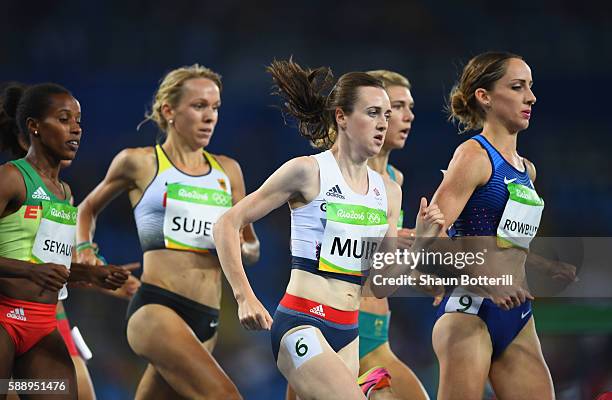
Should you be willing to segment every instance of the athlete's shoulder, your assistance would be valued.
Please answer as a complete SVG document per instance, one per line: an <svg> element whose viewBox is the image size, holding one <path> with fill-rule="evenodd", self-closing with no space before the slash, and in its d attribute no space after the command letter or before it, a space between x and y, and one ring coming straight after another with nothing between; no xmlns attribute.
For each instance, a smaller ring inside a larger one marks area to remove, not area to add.
<svg viewBox="0 0 612 400"><path fill-rule="evenodd" d="M151 146L145 146L147 147L142 147L126 148L120 151L117 155L123 157L139 159L149 157L155 157L155 147Z"/></svg>
<svg viewBox="0 0 612 400"><path fill-rule="evenodd" d="M240 171L241 169L239 162L235 159L225 155L219 154L207 153L215 159L226 172L235 171Z"/></svg>
<svg viewBox="0 0 612 400"><path fill-rule="evenodd" d="M4 201L10 202L18 200L23 203L26 195L26 190L23 176L19 170L14 164L7 162L7 163L0 165L0 195Z"/></svg>
<svg viewBox="0 0 612 400"><path fill-rule="evenodd" d="M387 197L393 198L394 197L401 197L402 193L402 190L400 184L386 176L383 176L383 180L387 194Z"/></svg>
<svg viewBox="0 0 612 400"><path fill-rule="evenodd" d="M22 174L18 167L11 162L7 162L7 163L0 165L0 186L1 186L9 191L18 187L20 188L24 186L24 179Z"/></svg>
<svg viewBox="0 0 612 400"><path fill-rule="evenodd" d="M455 151L453 157L453 161L463 166L469 165L473 168L477 168L490 165L489 157L486 150L475 140L467 140L458 146Z"/></svg>
<svg viewBox="0 0 612 400"><path fill-rule="evenodd" d="M135 169L139 167L148 166L151 164L155 166L156 160L155 148L151 146L145 147L127 148L120 151L115 157L114 162L118 163L124 167Z"/></svg>
<svg viewBox="0 0 612 400"><path fill-rule="evenodd" d="M470 156L477 157L481 157L488 158L486 149L476 140L468 139L459 145L455 151L455 154L464 154Z"/></svg>
<svg viewBox="0 0 612 400"><path fill-rule="evenodd" d="M444 181L449 182L462 182L462 185L477 186L485 184L490 177L492 170L490 159L485 149L475 140L467 140L456 148L452 159L444 176Z"/></svg>
<svg viewBox="0 0 612 400"><path fill-rule="evenodd" d="M536 170L535 166L531 161L524 157L523 156L523 160L526 167L527 172L529 176L532 181L535 181L536 177Z"/></svg>
<svg viewBox="0 0 612 400"><path fill-rule="evenodd" d="M399 186L403 186L404 180L404 176L402 172L394 166L389 164L389 166L393 171L395 175L396 179L394 180L397 182Z"/></svg>
<svg viewBox="0 0 612 400"><path fill-rule="evenodd" d="M223 171L229 179L235 194L236 193L236 189L240 188L237 192L242 192L245 185L242 171L238 161L230 157L224 155L208 153L219 165Z"/></svg>
<svg viewBox="0 0 612 400"><path fill-rule="evenodd" d="M20 178L22 175L18 168L11 162L7 162L1 165L0 166L0 178L4 180L5 179L11 179Z"/></svg>
<svg viewBox="0 0 612 400"><path fill-rule="evenodd" d="M141 147L137 148L127 148L120 151L114 158L108 170L106 179L114 180L116 179L132 181L143 179L156 170L157 166L157 161L154 147Z"/></svg>
<svg viewBox="0 0 612 400"><path fill-rule="evenodd" d="M301 156L289 160L279 167L273 175L277 176L283 184L289 187L302 189L307 187L316 186L318 189L319 177L319 166L317 162L313 157L305 156Z"/></svg>
<svg viewBox="0 0 612 400"><path fill-rule="evenodd" d="M315 158L311 156L301 156L292 159L288 161L285 165L289 166L293 170L300 175L304 177L313 176L318 176L319 170L319 164Z"/></svg>
<svg viewBox="0 0 612 400"><path fill-rule="evenodd" d="M68 183L64 181L61 181L61 183L64 189L65 197L70 203L72 206L74 202L72 189Z"/></svg>

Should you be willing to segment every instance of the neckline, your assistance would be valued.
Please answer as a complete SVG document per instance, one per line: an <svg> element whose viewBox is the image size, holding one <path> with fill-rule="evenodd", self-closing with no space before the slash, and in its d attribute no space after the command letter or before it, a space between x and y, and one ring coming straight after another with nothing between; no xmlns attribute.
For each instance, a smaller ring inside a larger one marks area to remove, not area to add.
<svg viewBox="0 0 612 400"><path fill-rule="evenodd" d="M204 159L207 163L209 167L209 171L204 174L196 175L190 174L186 172L185 172L176 166L172 160L165 151L165 150L162 145L163 144L158 144L164 156L172 166L175 169L179 172L187 176L192 177L204 177L212 173L213 169L212 164L208 158L207 158L206 154L202 148L202 155Z"/></svg>
<svg viewBox="0 0 612 400"><path fill-rule="evenodd" d="M368 184L368 188L366 194L360 194L355 192L346 181L344 177L337 161L334 156L334 154L330 151L332 150L328 150L329 154L333 161L336 169L342 181L347 188L350 192L351 195L353 195L361 197L367 197L370 193L371 186L370 171L369 165L368 167L366 162L366 168Z"/></svg>
<svg viewBox="0 0 612 400"><path fill-rule="evenodd" d="M49 188L45 183L41 175L31 163L24 157L23 160L31 169L36 175L40 182L40 186L45 190L47 194L51 199L52 201L59 202L68 202L69 200L67 197L67 192L63 182L60 180L59 182L62 188L64 199L61 199L52 191Z"/></svg>
<svg viewBox="0 0 612 400"><path fill-rule="evenodd" d="M507 164L514 170L518 173L523 174L527 173L527 168L525 163L522 157L521 156L521 161L523 164L524 169L525 170L521 171L518 169L504 157L504 155L486 138L482 133L477 136L479 136L503 159L506 164Z"/></svg>

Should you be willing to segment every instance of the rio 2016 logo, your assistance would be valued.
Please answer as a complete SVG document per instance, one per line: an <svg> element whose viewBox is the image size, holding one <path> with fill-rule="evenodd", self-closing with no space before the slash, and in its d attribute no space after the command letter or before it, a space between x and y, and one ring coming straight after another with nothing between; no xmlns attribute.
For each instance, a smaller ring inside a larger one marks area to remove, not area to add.
<svg viewBox="0 0 612 400"><path fill-rule="evenodd" d="M214 193L212 197L213 197L213 201L217 204L222 206L229 205L229 196L223 195L218 193Z"/></svg>
<svg viewBox="0 0 612 400"><path fill-rule="evenodd" d="M381 220L380 215L379 215L375 213L369 212L367 215L368 222L372 224L379 224Z"/></svg>

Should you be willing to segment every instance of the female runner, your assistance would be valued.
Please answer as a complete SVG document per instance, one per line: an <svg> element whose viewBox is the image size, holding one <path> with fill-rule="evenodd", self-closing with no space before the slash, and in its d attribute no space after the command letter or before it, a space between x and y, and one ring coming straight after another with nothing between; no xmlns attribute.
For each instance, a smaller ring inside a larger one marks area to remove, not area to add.
<svg viewBox="0 0 612 400"><path fill-rule="evenodd" d="M67 89L55 84L40 84L26 88L19 86L6 87L2 100L0 124L1 149L16 152L19 146L19 132L27 132L31 145L25 157L0 166L0 319L0 377L19 379L65 379L71 399L77 397L77 386L74 367L57 327L56 314L57 300L67 298L65 286L66 281L84 281L111 289L120 288L130 273L115 266L104 268L71 262L76 224L76 209L69 204L70 188L58 178L62 160L72 160L78 148L82 132L80 126L81 111L79 103ZM65 394L49 394L50 398L65 398Z"/></svg>
<svg viewBox="0 0 612 400"><path fill-rule="evenodd" d="M221 217L214 229L221 264L238 303L239 319L246 329L271 329L272 350L278 367L300 399L364 399L364 394L356 382L359 369L358 344L358 312L363 274L361 263L369 259L373 247L386 235L395 236L402 191L396 183L388 181L367 166L368 159L376 155L382 147L391 111L388 97L381 82L365 73L353 72L342 75L327 95L333 82L329 68L304 69L291 60L273 62L268 68L284 101L284 110L297 120L300 133L314 143L323 143L322 148L330 148L333 142L329 131L339 132L333 148L311 157L299 157L286 162L258 189ZM286 292L275 313L274 321L252 291L241 262L239 247L239 227L257 220L287 202L291 210L292 230L291 244L292 260L291 276Z"/></svg>
<svg viewBox="0 0 612 400"><path fill-rule="evenodd" d="M373 296L363 296L360 303L359 320L359 342L360 376L381 365L388 369L393 381L393 392L402 399L429 399L423 386L411 369L396 356L391 349L388 339L390 317L389 304L387 298L379 299ZM368 73L382 82L389 97L392 110L384 143L380 152L375 156L369 159L368 164L370 168L379 173L386 179L390 179L402 186L403 182L403 174L388 162L391 151L403 149L415 117L413 110L414 102L411 91L411 85L407 78L398 73L386 70L368 71ZM409 239L414 236L414 231L402 227L403 212L398 220L398 236Z"/></svg>
<svg viewBox="0 0 612 400"><path fill-rule="evenodd" d="M93 238L96 217L110 201L122 192L127 190L133 208L142 249L144 270L141 277L142 285L133 298L128 309L127 337L132 350L150 362L136 392L136 399L185 397L189 398L240 399L237 388L211 355L216 341L221 292L221 271L212 236L212 228L219 216L244 197L245 189L241 169L237 162L229 157L211 154L202 149L209 144L218 119L221 87L220 75L198 64L173 70L165 76L154 99L152 111L146 119L153 120L166 135L165 141L153 147L125 149L115 157L104 179L79 206L78 242L83 251L79 253L79 260L95 261L94 250L88 247ZM254 263L259 258L259 244L251 224L242 228L242 255L247 263Z"/></svg>
<svg viewBox="0 0 612 400"><path fill-rule="evenodd" d="M79 346L85 345L79 331L78 334L81 340L78 345L73 338L73 333L62 301L59 301L56 310L57 326L67 348L75 367L78 386L78 398L82 400L93 400L96 398L90 374L83 354L88 352L88 349L83 349ZM14 159L24 158L26 156L30 146L29 137L18 130L7 130L3 139L3 149L11 153ZM98 289L104 293L129 300L132 296L140 284L140 280L131 274L128 279L122 287L115 290L111 290L100 288ZM10 91L14 93L23 92L27 87L16 83L12 83ZM130 270L140 266L140 263L131 263L120 267ZM61 160L61 169L66 168L72 163L72 160ZM104 265L108 263L100 261L95 265ZM73 205L73 198L70 198L70 204ZM76 260L76 256L73 252L73 260ZM87 357L91 357L90 353Z"/></svg>
<svg viewBox="0 0 612 400"><path fill-rule="evenodd" d="M487 267L509 273L519 285L524 284L524 267L530 240L535 236L544 204L534 189L536 170L532 163L517 153L517 134L527 128L536 99L531 88L533 81L530 67L521 57L513 54L488 52L478 55L469 61L450 95L450 115L468 129L482 129L481 133L457 147L441 184L433 198L452 226L449 231L450 236L480 236L487 251ZM439 399L480 399L488 377L498 399L554 399L553 385L535 329L529 292L519 291L516 296L502 298L494 303L459 287L442 301L433 333L433 345L440 364ZM536 228L518 232L517 227L526 225Z"/></svg>

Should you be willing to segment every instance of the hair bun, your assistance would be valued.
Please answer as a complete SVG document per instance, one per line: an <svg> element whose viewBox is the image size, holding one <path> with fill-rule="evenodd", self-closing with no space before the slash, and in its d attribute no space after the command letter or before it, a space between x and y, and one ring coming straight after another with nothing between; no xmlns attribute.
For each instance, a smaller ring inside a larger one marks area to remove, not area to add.
<svg viewBox="0 0 612 400"><path fill-rule="evenodd" d="M465 95L459 88L455 87L452 91L450 97L450 106L452 115L458 118L462 117L469 113L468 108L468 103L467 99Z"/></svg>

